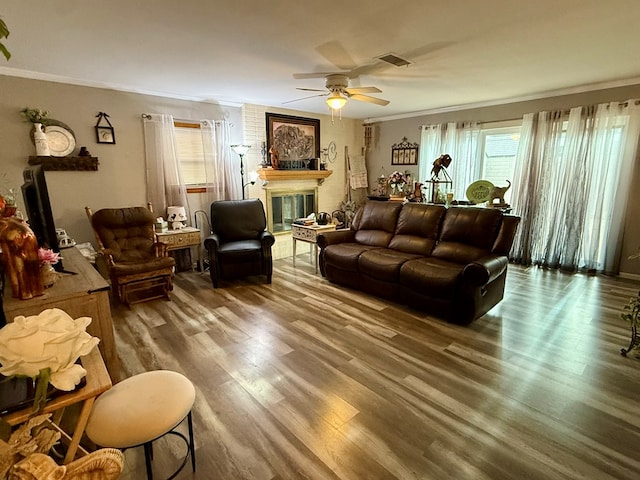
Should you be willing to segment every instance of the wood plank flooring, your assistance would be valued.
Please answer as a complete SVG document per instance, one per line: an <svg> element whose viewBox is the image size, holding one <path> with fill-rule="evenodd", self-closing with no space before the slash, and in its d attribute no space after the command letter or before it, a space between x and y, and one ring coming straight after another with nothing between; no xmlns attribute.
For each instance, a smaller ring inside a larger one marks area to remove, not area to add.
<svg viewBox="0 0 640 480"><path fill-rule="evenodd" d="M622 307L640 288L638 283L611 278L582 276L510 265L505 299L485 316L468 326L453 325L408 308L328 283L301 256L294 269L290 259L276 260L271 286L261 277L225 283L214 291L207 273L178 273L171 303L161 300L134 305L131 310L113 304L117 343L125 377L151 369L172 369L186 374L198 389L194 414L197 472L192 474L188 464L177 478L277 480L292 479L344 480L367 479L604 479L640 479L640 359L634 355L624 358L618 352L629 344L629 329L617 316ZM156 478L167 478L185 451L179 440L160 440L154 448ZM145 478L142 448L126 451L125 480Z"/></svg>

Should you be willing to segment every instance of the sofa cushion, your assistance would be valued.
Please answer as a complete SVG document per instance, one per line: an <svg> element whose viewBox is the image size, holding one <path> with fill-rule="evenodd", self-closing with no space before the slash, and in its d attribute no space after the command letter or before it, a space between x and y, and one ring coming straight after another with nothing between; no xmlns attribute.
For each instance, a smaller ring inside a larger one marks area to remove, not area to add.
<svg viewBox="0 0 640 480"><path fill-rule="evenodd" d="M362 253L358 260L358 268L360 273L370 277L388 282L398 282L400 268L406 261L419 258L419 255L402 252L395 250L383 248L376 248Z"/></svg>
<svg viewBox="0 0 640 480"><path fill-rule="evenodd" d="M363 245L356 243L342 243L327 246L323 252L323 260L325 265L333 266L343 271L354 272L358 273L358 257L364 252L377 247L372 247L367 245Z"/></svg>
<svg viewBox="0 0 640 480"><path fill-rule="evenodd" d="M422 293L427 296L441 298L453 298L459 285L464 265L444 260L431 257L429 257L406 261L400 268L400 283L402 287L414 290Z"/></svg>
<svg viewBox="0 0 640 480"><path fill-rule="evenodd" d="M459 208L453 207L448 209L443 221L439 241L432 253L433 257L462 264L470 262L488 254L491 250L498 234L502 219L502 214L499 210L486 208Z"/></svg>
<svg viewBox="0 0 640 480"><path fill-rule="evenodd" d="M395 234L389 243L389 247L403 252L427 256L431 254L437 239L441 222L445 214L446 210L444 206L413 203L408 203L403 206L398 218Z"/></svg>
<svg viewBox="0 0 640 480"><path fill-rule="evenodd" d="M357 243L381 247L387 247L395 231L398 215L403 205L396 202L388 202L368 201L362 208L354 220L351 228L355 231L355 239Z"/></svg>

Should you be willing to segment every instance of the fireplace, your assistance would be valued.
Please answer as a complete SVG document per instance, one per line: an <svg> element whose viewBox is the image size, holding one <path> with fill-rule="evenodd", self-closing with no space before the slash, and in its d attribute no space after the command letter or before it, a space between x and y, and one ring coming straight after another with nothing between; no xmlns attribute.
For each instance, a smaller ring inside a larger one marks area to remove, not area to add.
<svg viewBox="0 0 640 480"><path fill-rule="evenodd" d="M291 229L291 225L295 219L307 216L312 213L317 212L318 188L305 189L267 189L267 217L268 229L274 234L288 233Z"/></svg>

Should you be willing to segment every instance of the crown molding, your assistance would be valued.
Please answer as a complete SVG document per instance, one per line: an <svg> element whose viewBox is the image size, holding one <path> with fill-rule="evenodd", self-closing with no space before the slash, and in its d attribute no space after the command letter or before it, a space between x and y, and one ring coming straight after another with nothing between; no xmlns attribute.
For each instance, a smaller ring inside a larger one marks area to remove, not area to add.
<svg viewBox="0 0 640 480"><path fill-rule="evenodd" d="M364 120L364 124L379 122L397 120L422 116L481 108L542 99L601 90L623 87L640 84L640 77L632 78L600 83L579 86L547 91L518 97L513 97L506 99L481 102L451 106L403 114L392 115L383 117L368 118Z"/></svg>
<svg viewBox="0 0 640 480"><path fill-rule="evenodd" d="M70 77L47 74L39 72L18 69L7 67L0 67L0 75L52 82L80 86L105 89L137 94L154 96L173 99L214 104L231 107L242 107L243 103L191 96L156 91L137 88L124 85L93 81L89 81Z"/></svg>

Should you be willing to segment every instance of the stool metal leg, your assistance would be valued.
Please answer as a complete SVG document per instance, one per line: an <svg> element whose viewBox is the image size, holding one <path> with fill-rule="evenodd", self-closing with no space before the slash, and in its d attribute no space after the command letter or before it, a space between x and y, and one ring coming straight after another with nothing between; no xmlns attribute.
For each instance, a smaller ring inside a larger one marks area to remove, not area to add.
<svg viewBox="0 0 640 480"><path fill-rule="evenodd" d="M195 453L195 449L193 429L192 412L190 411L187 416L188 428L188 440L182 433L172 430L154 440L156 440L167 435L174 435L180 437L185 443L187 447L187 452L181 464L178 468L167 480L171 480L175 478L186 464L189 456L191 457L192 471L196 472ZM153 441L143 444L147 476L147 480L152 480L153 478L152 466L153 454Z"/></svg>
<svg viewBox="0 0 640 480"><path fill-rule="evenodd" d="M194 442L193 427L192 416L192 412L190 411L187 418L188 422L189 440L189 446L191 454L192 471L195 472L196 470L195 451Z"/></svg>
<svg viewBox="0 0 640 480"><path fill-rule="evenodd" d="M147 478L148 480L152 480L153 476L152 469L151 460L153 456L152 447L152 442L148 442L144 444L145 463L146 465Z"/></svg>

